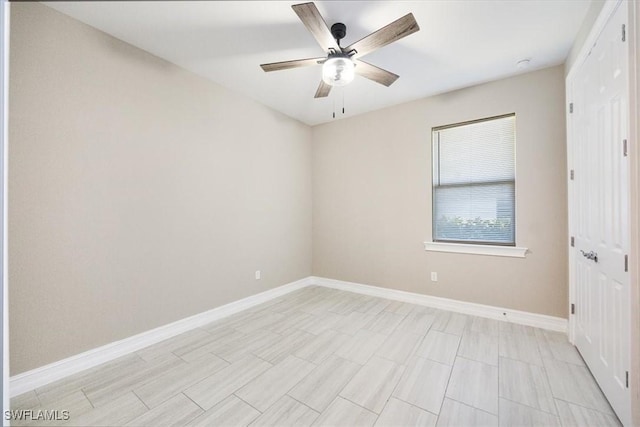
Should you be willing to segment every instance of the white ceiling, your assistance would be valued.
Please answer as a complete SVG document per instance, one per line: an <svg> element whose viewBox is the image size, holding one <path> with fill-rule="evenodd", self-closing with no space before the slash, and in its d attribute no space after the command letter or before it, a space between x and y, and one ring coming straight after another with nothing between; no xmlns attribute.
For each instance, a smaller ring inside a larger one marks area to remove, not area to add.
<svg viewBox="0 0 640 427"><path fill-rule="evenodd" d="M366 61L400 75L399 79L388 88L359 76L343 89L335 88L327 99L313 99L321 74L321 66L264 73L258 64L320 56L325 54L291 8L302 1L236 1L46 2L51 7L228 88L246 95L287 115L310 125L331 121L335 105L337 118L346 117L484 82L563 63L589 7L589 0L409 1L315 1L316 6L329 26L336 22L347 24L347 36L342 42L343 47L412 11L421 30L362 58ZM529 68L522 70L515 66L523 58L531 59ZM343 96L346 114L342 115Z"/></svg>

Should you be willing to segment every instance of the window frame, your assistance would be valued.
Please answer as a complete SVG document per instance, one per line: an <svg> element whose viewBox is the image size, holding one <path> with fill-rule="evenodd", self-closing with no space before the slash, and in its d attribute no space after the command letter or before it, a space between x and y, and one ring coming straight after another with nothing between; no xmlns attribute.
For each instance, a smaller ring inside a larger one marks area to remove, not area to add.
<svg viewBox="0 0 640 427"><path fill-rule="evenodd" d="M491 242L475 240L448 240L436 239L435 202L434 170L436 161L440 161L439 151L437 160L435 157L436 132L456 127L513 117L515 120L516 112L510 113L433 127L431 130L431 189L432 193L431 208L432 216L431 221L432 233L430 242L424 242L426 251L467 253L475 254L501 256L524 257L528 249L517 246L516 220L517 216L516 202L517 198L516 192L515 135L513 140L514 148L514 177L513 181L514 189L513 212L513 242ZM477 185L486 185L491 183L480 183Z"/></svg>

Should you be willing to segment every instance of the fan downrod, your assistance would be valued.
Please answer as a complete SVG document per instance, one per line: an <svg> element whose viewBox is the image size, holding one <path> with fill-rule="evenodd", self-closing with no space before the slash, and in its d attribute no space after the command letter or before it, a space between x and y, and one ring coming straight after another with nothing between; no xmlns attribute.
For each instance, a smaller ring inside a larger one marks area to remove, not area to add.
<svg viewBox="0 0 640 427"><path fill-rule="evenodd" d="M331 26L331 33L334 38L339 46L340 46L340 40L344 38L346 35L346 25L342 23L336 23Z"/></svg>

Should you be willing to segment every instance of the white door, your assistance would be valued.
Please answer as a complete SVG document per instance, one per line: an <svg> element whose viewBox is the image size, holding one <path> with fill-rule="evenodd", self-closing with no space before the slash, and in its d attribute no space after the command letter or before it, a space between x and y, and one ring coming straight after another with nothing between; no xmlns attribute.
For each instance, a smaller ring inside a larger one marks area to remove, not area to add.
<svg viewBox="0 0 640 427"><path fill-rule="evenodd" d="M612 15L584 63L579 69L572 82L573 110L571 117L574 180L572 180L570 210L573 220L574 251L572 258L575 302L575 344L621 421L630 426L630 396L627 380L630 348L629 277L626 266L626 258L629 248L629 168L625 142L628 138L628 43L623 40L623 27L627 22L627 8L624 1Z"/></svg>

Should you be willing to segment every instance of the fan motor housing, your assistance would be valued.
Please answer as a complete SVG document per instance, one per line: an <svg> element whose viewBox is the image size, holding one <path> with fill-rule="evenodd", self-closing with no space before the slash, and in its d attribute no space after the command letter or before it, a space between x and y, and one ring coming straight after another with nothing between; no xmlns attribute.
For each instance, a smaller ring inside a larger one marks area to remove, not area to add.
<svg viewBox="0 0 640 427"><path fill-rule="evenodd" d="M338 42L346 36L346 25L342 23L336 23L331 26L331 33L335 40Z"/></svg>

